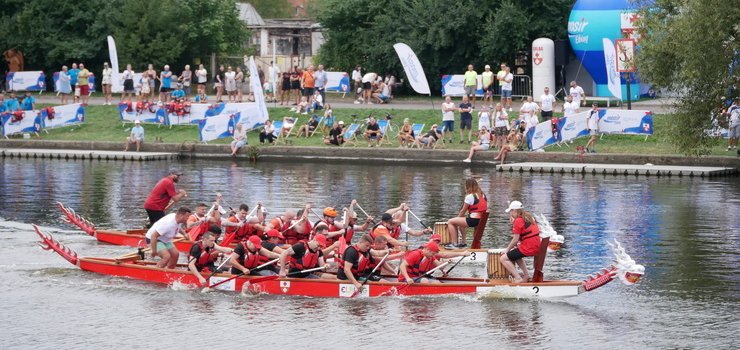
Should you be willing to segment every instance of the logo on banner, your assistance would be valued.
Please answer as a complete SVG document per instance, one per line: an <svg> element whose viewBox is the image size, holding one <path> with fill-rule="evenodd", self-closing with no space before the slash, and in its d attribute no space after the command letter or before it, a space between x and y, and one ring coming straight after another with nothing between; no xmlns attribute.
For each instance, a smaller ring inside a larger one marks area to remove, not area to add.
<svg viewBox="0 0 740 350"><path fill-rule="evenodd" d="M534 54L533 57L533 63L536 65L540 65L543 61L542 53L543 51L543 47L539 46L535 47L533 47Z"/></svg>

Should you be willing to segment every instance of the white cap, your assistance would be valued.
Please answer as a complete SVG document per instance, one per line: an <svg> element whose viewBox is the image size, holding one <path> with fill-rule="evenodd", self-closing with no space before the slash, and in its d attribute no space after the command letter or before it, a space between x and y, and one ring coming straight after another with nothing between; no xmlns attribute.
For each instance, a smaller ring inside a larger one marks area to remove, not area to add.
<svg viewBox="0 0 740 350"><path fill-rule="evenodd" d="M344 125L344 121L341 121L341 120L337 123L340 125Z"/></svg>
<svg viewBox="0 0 740 350"><path fill-rule="evenodd" d="M484 69L485 68L486 69L490 69L491 68L490 65L485 65Z"/></svg>
<svg viewBox="0 0 740 350"><path fill-rule="evenodd" d="M140 124L140 120L135 120L135 124Z"/></svg>
<svg viewBox="0 0 740 350"><path fill-rule="evenodd" d="M508 213L509 212L512 210L521 209L523 209L523 206L521 202L519 201L512 201L509 205L509 207L504 211Z"/></svg>

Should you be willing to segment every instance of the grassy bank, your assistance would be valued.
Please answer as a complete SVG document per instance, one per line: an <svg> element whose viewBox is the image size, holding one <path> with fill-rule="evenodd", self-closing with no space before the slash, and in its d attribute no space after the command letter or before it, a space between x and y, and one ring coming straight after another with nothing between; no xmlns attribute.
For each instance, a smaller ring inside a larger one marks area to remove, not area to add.
<svg viewBox="0 0 740 350"><path fill-rule="evenodd" d="M41 138L51 140L102 141L122 141L128 136L132 124L121 124L115 106L92 105L87 107L86 122L81 125L50 130L48 134L42 133ZM663 132L671 121L671 115L655 115L654 120L655 133L645 140L645 136L617 135L604 135L597 145L598 153L662 154L671 155L678 154L669 143ZM346 109L335 109L335 116L347 124L363 119L373 112L376 117L383 117L389 112L393 117L393 125L397 128L406 117L413 123L426 123L425 132L434 123L440 123L441 119L440 111L426 110L375 110L368 108ZM147 141L152 142L158 138L167 143L198 143L197 125L185 125L169 127L153 125L144 125ZM307 122L310 116L297 114L286 108L268 108L272 120L281 120L285 116L298 116L300 126ZM311 138L297 138L291 136L292 144L296 146L323 146L321 132L319 131ZM725 141L719 139L712 149L711 155L734 155L725 150ZM575 146L585 145L587 138L582 138L575 141L570 148L548 147L545 151L573 151ZM454 130L454 144L446 146L450 149L469 149L469 144L459 144L460 136L458 130ZM248 135L249 145L259 145L258 131L251 131ZM229 144L230 138L208 142L211 144ZM382 147L398 147L398 141L394 140L393 144ZM357 147L365 147L365 143L359 142ZM514 119L518 113L511 113L510 117Z"/></svg>

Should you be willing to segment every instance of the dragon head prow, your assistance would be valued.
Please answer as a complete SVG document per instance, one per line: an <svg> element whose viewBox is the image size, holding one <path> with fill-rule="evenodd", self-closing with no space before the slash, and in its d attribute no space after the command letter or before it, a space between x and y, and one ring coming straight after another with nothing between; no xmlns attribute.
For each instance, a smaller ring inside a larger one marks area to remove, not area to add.
<svg viewBox="0 0 740 350"><path fill-rule="evenodd" d="M39 244L43 250L52 250L64 258L72 264L77 265L79 260L76 252L75 252L54 239L52 235L47 233L42 232L38 226L34 224L31 225L37 234L42 240Z"/></svg>
<svg viewBox="0 0 740 350"><path fill-rule="evenodd" d="M636 263L626 252L619 242L615 239L613 245L611 242L607 242L615 256L615 263L616 271L613 272L619 277L620 281L626 285L632 285L639 281L645 272L644 266Z"/></svg>
<svg viewBox="0 0 740 350"><path fill-rule="evenodd" d="M553 252L559 250L564 242L564 238L562 235L558 235L557 232L551 225L547 219L543 214L535 214L534 216L540 231L539 237L544 238L550 238L550 242L548 245L548 252Z"/></svg>

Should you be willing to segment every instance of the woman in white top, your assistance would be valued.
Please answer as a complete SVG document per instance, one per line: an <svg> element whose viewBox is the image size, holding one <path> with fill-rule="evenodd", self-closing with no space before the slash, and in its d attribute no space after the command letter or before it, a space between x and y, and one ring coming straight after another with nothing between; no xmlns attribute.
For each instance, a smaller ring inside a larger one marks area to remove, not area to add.
<svg viewBox="0 0 740 350"><path fill-rule="evenodd" d="M275 136L274 134L275 128L271 120L267 120L259 136L260 140L260 143L264 143L266 140L270 143L273 143Z"/></svg>
<svg viewBox="0 0 740 350"><path fill-rule="evenodd" d="M231 156L235 156L239 149L246 145L247 141L247 135L246 130L241 123L236 124L236 129L233 136L234 139L231 144L231 149L232 151Z"/></svg>
<svg viewBox="0 0 740 350"><path fill-rule="evenodd" d="M241 68L242 67L237 66L236 71L235 82L236 80L237 98L237 102L240 103L243 101L244 74Z"/></svg>
<svg viewBox="0 0 740 350"><path fill-rule="evenodd" d="M128 96L128 101L131 102L133 95L135 91L134 84L134 72L132 68L131 69L131 64L127 64L126 69L122 74L123 86L123 92L121 96L121 100L122 102L127 94Z"/></svg>
<svg viewBox="0 0 740 350"><path fill-rule="evenodd" d="M485 151L490 148L491 136L487 129L484 125L479 132L479 140L473 142L469 152L469 156L462 162L470 163L473 156L476 151Z"/></svg>
<svg viewBox="0 0 740 350"><path fill-rule="evenodd" d="M236 72L234 72L231 66L228 66L226 72L224 73L225 77L224 88L227 93L229 102L236 102L237 98L236 94L237 90L236 81L235 76L236 78Z"/></svg>
<svg viewBox="0 0 740 350"><path fill-rule="evenodd" d="M148 101L149 96L152 92L151 87L151 80L152 80L149 76L148 71L145 71L142 75L139 86L140 90L140 96L142 101L144 102Z"/></svg>
<svg viewBox="0 0 740 350"><path fill-rule="evenodd" d="M494 124L495 147L500 149L506 141L506 137L508 133L509 123L508 119L508 115L506 111L503 107L501 103L497 103L492 117Z"/></svg>
<svg viewBox="0 0 740 350"><path fill-rule="evenodd" d="M487 130L491 130L490 108L486 106L483 106L481 110L481 111L478 112L478 130L481 131L485 128Z"/></svg>
<svg viewBox="0 0 740 350"><path fill-rule="evenodd" d="M112 70L109 66L107 62L104 62L104 67L102 73L102 83L101 81L104 96L105 98L105 105L111 105L111 99L112 91L111 93L112 77Z"/></svg>
<svg viewBox="0 0 740 350"><path fill-rule="evenodd" d="M198 68L195 73L196 77L197 85L198 83L197 89L198 95L205 95L205 89L207 81L207 70L205 69L203 64L200 64Z"/></svg>
<svg viewBox="0 0 740 350"><path fill-rule="evenodd" d="M68 96L71 92L71 81L70 77L68 73L68 67L64 65L59 73L57 84L57 90L61 96L61 104L66 104L67 102Z"/></svg>

